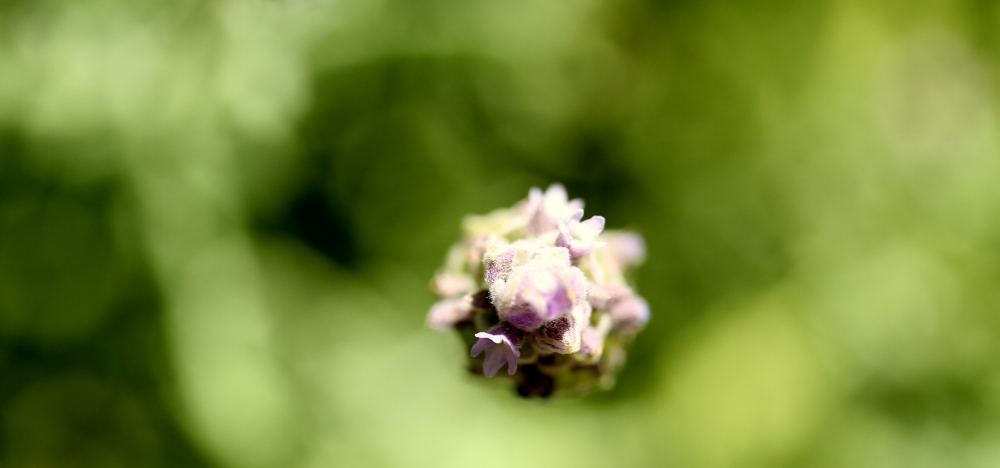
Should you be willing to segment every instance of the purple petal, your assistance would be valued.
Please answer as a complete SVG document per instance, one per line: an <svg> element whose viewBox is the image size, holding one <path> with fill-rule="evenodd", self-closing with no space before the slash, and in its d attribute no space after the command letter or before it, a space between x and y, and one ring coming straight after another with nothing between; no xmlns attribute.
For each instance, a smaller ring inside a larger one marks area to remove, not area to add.
<svg viewBox="0 0 1000 468"><path fill-rule="evenodd" d="M503 319L522 330L528 331L536 329L543 324L543 320L535 310L529 306L523 304L512 307L504 312Z"/></svg>
<svg viewBox="0 0 1000 468"><path fill-rule="evenodd" d="M522 288L541 294L543 296L549 296L556 293L560 286L558 277L553 268L535 268L528 271L524 274L520 284Z"/></svg>
<svg viewBox="0 0 1000 468"><path fill-rule="evenodd" d="M513 376L516 372L517 364L517 360L520 356L520 352L515 349L515 353L505 353L506 359L507 359L508 373L509 376Z"/></svg>
<svg viewBox="0 0 1000 468"><path fill-rule="evenodd" d="M554 320L564 315L586 297L586 280L581 270L570 266L545 266L533 268L521 274L520 278L516 283L516 292L511 303L502 306L498 310L502 318L522 330L532 331L545 322Z"/></svg>
<svg viewBox="0 0 1000 468"><path fill-rule="evenodd" d="M584 210L582 209L578 209L570 215L567 219L569 221L580 221L582 218L584 214Z"/></svg>
<svg viewBox="0 0 1000 468"><path fill-rule="evenodd" d="M504 353L498 352L490 352L488 351L483 365L484 377L490 378L496 375L496 374L506 361L505 358Z"/></svg>
<svg viewBox="0 0 1000 468"><path fill-rule="evenodd" d="M589 219L580 223L578 227L578 231L581 239L592 240L603 231L605 224L605 218L602 216L594 216Z"/></svg>
<svg viewBox="0 0 1000 468"><path fill-rule="evenodd" d="M562 247L567 247L573 238L567 225L563 220L557 220L557 228L559 232L557 239L556 245Z"/></svg>
<svg viewBox="0 0 1000 468"><path fill-rule="evenodd" d="M595 216L583 222L571 222L567 223L560 220L557 224L557 229L560 231L556 241L557 246L568 248L571 259L576 260L588 254L594 250L604 247L607 243L595 241L596 237L604 230L605 220L602 216Z"/></svg>
<svg viewBox="0 0 1000 468"><path fill-rule="evenodd" d="M528 233L538 233L547 231L556 227L556 222L561 219L568 220L578 220L582 218L583 201L578 199L569 200L564 186L557 183L552 185L543 193L535 187L529 191L528 209L530 218L528 225Z"/></svg>
<svg viewBox="0 0 1000 468"><path fill-rule="evenodd" d="M548 320L551 320L562 316L574 306L574 302L571 300L570 295L566 292L565 288L561 288L560 292L549 297L546 303L546 311L544 315Z"/></svg>
<svg viewBox="0 0 1000 468"><path fill-rule="evenodd" d="M484 351L500 343L500 341L494 341L494 337L485 333L478 333L474 336L480 339L472 346L471 352L471 356L476 357ZM489 344L492 342L494 344Z"/></svg>
<svg viewBox="0 0 1000 468"><path fill-rule="evenodd" d="M578 240L571 240L565 247L569 250L571 259L575 260L579 259L595 250L603 247L607 245L605 242L584 241Z"/></svg>

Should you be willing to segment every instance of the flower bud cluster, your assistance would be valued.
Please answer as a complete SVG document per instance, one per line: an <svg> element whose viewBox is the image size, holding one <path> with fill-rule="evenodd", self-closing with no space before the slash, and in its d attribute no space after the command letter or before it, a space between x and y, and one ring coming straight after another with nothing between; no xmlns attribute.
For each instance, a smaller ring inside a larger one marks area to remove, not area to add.
<svg viewBox="0 0 1000 468"><path fill-rule="evenodd" d="M532 187L528 198L509 209L497 210L487 215L467 217L463 222L463 239L450 249L443 267L432 280L432 289L441 298L430 310L426 323L434 329L456 329L470 348L470 369L491 378L502 369L517 383L518 394L527 397L546 397L556 394L579 394L611 386L625 356L625 348L650 318L648 305L626 282L627 271L643 262L646 250L641 236L627 231L604 231L605 219L598 215L583 221L583 203L580 199L569 200L564 187L555 183L544 192Z"/></svg>

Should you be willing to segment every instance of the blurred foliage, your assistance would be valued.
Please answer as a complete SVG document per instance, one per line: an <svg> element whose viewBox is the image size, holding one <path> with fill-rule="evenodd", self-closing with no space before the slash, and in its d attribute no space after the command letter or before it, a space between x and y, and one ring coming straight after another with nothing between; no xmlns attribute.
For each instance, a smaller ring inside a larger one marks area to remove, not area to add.
<svg viewBox="0 0 1000 468"><path fill-rule="evenodd" d="M977 1L691 1L274 0L0 1L0 467L104 466L378 466L981 467L1000 466L1000 125L999 119L1000 5ZM636 229L648 238L649 257L637 280L654 313L614 391L586 399L539 404L517 400L496 382L480 383L462 373L460 343L422 327L432 297L426 286L465 215L504 206L553 181L562 181L611 227Z"/></svg>

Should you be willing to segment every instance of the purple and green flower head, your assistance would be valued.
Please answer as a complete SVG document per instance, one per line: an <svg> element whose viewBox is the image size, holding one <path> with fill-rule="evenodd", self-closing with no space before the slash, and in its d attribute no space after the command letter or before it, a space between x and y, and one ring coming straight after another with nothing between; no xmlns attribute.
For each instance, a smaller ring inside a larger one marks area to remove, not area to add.
<svg viewBox="0 0 1000 468"><path fill-rule="evenodd" d="M625 348L650 318L648 305L628 284L629 270L644 261L646 247L640 236L627 231L605 231L605 218L597 215L583 221L583 200L569 199L564 187L556 183L544 191L532 187L527 198L509 209L497 210L488 215L467 217L463 224L463 238L452 247L444 265L431 283L440 300L430 310L426 323L434 329L455 329L472 345L469 354L472 366L490 379L506 366L507 377L515 381L520 395L539 396L582 394L594 388L607 388L620 367Z"/></svg>

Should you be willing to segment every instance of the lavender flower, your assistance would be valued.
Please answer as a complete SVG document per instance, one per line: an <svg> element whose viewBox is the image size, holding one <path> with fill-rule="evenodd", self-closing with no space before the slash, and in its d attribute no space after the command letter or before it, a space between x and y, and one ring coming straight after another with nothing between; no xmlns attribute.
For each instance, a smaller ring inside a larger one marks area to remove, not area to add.
<svg viewBox="0 0 1000 468"><path fill-rule="evenodd" d="M513 376L516 371L517 360L520 356L519 348L521 341L521 332L507 323L501 323L487 332L479 332L474 335L478 340L471 350L471 356L476 357L485 350L486 354L483 365L483 372L486 377L493 377L502 367L505 362L508 367L508 374Z"/></svg>
<svg viewBox="0 0 1000 468"><path fill-rule="evenodd" d="M571 219L567 222L558 219L557 226L559 233L556 243L557 246L564 247L568 249L571 258L575 260L580 258L596 249L603 247L608 243L595 241L597 237L604 228L605 220L603 216L595 216L583 222Z"/></svg>
<svg viewBox="0 0 1000 468"><path fill-rule="evenodd" d="M628 232L604 230L605 219L598 215L583 221L583 203L580 199L569 200L564 187L555 183L545 191L532 187L529 197L507 210L498 210L483 216L468 216L463 222L463 239L450 249L445 264L432 281L432 288L442 300L432 307L427 318L428 326L439 329L454 328L470 343L473 367L481 367L485 377L494 377L505 364L521 396L546 396L554 394L578 394L609 386L624 360L625 348L650 318L648 304L634 292L626 279L627 270L643 262L646 247L640 236Z"/></svg>
<svg viewBox="0 0 1000 468"><path fill-rule="evenodd" d="M579 221L583 214L583 201L578 199L569 200L565 188L560 184L553 184L543 193L539 188L532 188L529 192L528 208L529 216L528 227L531 233L538 233L555 229L558 221L573 219Z"/></svg>

